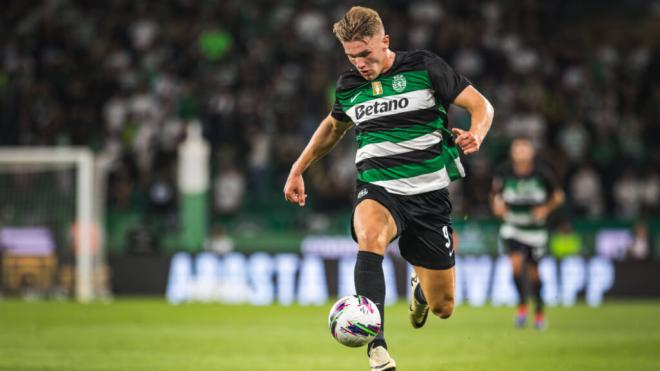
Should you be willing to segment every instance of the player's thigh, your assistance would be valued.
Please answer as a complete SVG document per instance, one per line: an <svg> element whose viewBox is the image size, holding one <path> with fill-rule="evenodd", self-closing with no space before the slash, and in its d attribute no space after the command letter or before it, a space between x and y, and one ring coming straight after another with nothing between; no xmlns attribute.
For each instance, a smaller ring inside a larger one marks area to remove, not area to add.
<svg viewBox="0 0 660 371"><path fill-rule="evenodd" d="M519 275L523 272L529 251L528 247L522 244L515 240L511 239L505 239L502 241L506 248L510 263L512 267L512 271L514 275Z"/></svg>
<svg viewBox="0 0 660 371"><path fill-rule="evenodd" d="M353 219L353 225L360 251L367 251L383 255L390 241L396 237L397 233L397 225L391 213L387 208L377 201L371 199L367 199L357 204Z"/></svg>
<svg viewBox="0 0 660 371"><path fill-rule="evenodd" d="M524 266L525 262L525 258L523 254L519 251L513 251L508 254L511 265L513 274L518 275L522 273L523 271Z"/></svg>
<svg viewBox="0 0 660 371"><path fill-rule="evenodd" d="M529 278L533 281L539 281L540 279L538 264L538 263L534 261L530 261L528 265L528 270Z"/></svg>
<svg viewBox="0 0 660 371"><path fill-rule="evenodd" d="M455 267L444 269L431 269L418 266L413 266L416 272L425 297L430 307L434 313L439 314L438 312L448 312L447 315L452 314L455 296Z"/></svg>

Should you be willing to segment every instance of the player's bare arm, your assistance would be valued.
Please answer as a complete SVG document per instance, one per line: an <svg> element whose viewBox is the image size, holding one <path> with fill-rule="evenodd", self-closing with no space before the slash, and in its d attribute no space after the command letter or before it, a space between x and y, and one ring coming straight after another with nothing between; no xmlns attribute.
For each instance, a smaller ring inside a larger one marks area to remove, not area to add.
<svg viewBox="0 0 660 371"><path fill-rule="evenodd" d="M321 123L315 132L307 145L297 160L293 164L284 188L284 194L285 200L297 204L302 207L305 205L306 196L305 192L304 181L302 175L310 165L327 154L341 139L347 130L351 128L353 124L350 122L342 122L337 120L329 114Z"/></svg>
<svg viewBox="0 0 660 371"><path fill-rule="evenodd" d="M498 193L496 193L491 196L490 200L490 204L493 215L498 218L503 219L506 214L508 210L505 203L503 197Z"/></svg>
<svg viewBox="0 0 660 371"><path fill-rule="evenodd" d="M498 218L503 219L508 211L506 204L501 194L503 186L501 179L496 177L493 182L489 199L490 208L494 216Z"/></svg>
<svg viewBox="0 0 660 371"><path fill-rule="evenodd" d="M456 144L460 147L464 154L468 155L479 151L481 145L490 128L494 114L494 109L488 100L478 91L473 86L468 86L457 96L453 103L467 110L471 115L471 128L467 131L457 128L453 128L452 132L457 136L455 140Z"/></svg>
<svg viewBox="0 0 660 371"><path fill-rule="evenodd" d="M565 198L564 192L561 190L555 190L552 195L550 199L545 204L535 207L532 211L533 216L537 220L545 220L550 213L558 207L564 202Z"/></svg>

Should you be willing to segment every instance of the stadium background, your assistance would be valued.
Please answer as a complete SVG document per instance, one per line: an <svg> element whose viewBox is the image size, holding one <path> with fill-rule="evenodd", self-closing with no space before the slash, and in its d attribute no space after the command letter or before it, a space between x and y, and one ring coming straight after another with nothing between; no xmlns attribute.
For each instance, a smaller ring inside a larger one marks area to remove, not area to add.
<svg viewBox="0 0 660 371"><path fill-rule="evenodd" d="M104 222L99 227L108 267L106 299L116 296L118 305L143 305L120 302L123 294L165 295L173 255L183 252L194 257L205 251L215 256L301 253L303 242L314 236L347 237L353 193L355 144L351 132L327 157L312 167L305 176L310 201L302 209L284 202L281 191L290 166L332 104L336 76L349 66L330 28L354 2L342 1L98 1L7 2L0 16L0 147L86 147L106 163ZM489 214L487 200L493 170L506 159L509 141L520 134L531 137L543 161L555 171L569 199L552 217L551 255L558 263L572 257L605 257L613 261L616 281L605 297L657 298L660 294L660 145L660 3L656 1L390 1L361 3L379 10L395 50L426 48L439 54L474 83L497 109L491 132L477 155L464 158L469 178L451 185L455 225L462 237L460 254L466 257L498 256L497 223ZM53 253L59 263L48 275L46 289L32 287L28 281L8 286L10 271L3 264L0 305L19 323L38 324L42 312L58 311L45 302L26 309L16 299L66 298L74 295L71 271L75 257L71 215L61 216L60 207L72 209L73 200L66 181L16 188L11 177L3 179L0 207L0 227L46 227L53 230ZM181 151L199 129L208 149L208 186L196 200L183 190ZM43 217L12 212L22 191L38 201L44 192L62 202L45 208ZM337 294L338 255L322 262L327 270L329 295ZM450 124L463 128L470 126L466 111L451 109ZM644 345L658 344L658 330L650 328ZM406 270L393 252L396 275L402 281ZM642 313L643 309L622 305L617 313ZM76 369L74 361L55 364L54 369ZM13 363L0 364L0 368L20 369L22 357ZM508 322L508 312L493 308L494 316ZM232 315L234 309L219 306L217 312ZM632 343L641 339L641 332L629 336ZM551 349L559 339L546 339ZM13 333L0 330L1 340ZM612 332L623 325L613 320Z"/></svg>

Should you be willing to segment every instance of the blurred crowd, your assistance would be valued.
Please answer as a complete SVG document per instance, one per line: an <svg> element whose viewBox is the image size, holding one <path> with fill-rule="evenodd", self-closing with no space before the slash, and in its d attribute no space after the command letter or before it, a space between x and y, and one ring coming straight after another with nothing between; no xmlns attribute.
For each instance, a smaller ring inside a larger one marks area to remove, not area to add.
<svg viewBox="0 0 660 371"><path fill-rule="evenodd" d="M290 166L333 103L336 76L350 66L330 28L353 3L346 1L282 1L196 0L144 1L121 0L95 1L52 0L7 2L0 14L0 145L88 145L112 164L107 197L111 210L141 206L156 213L171 215L176 212L176 148L185 137L187 125L200 124L212 150L212 201L215 215L232 215L241 211L246 199L279 199ZM625 7L616 1L405 1L362 2L380 11L394 51L421 48L435 51L469 79L493 104L497 115L481 153L466 159L470 179L451 186L457 213L477 217L488 216L487 199L493 169L506 159L509 140L521 134L532 138L543 161L555 171L569 198L566 212L573 216L630 218L660 214L660 130L660 2L630 1ZM312 199L309 206L320 212L350 209L354 178L354 141L347 137L328 157L310 169L306 179ZM469 115L460 109L451 109L450 124L465 128L469 126Z"/></svg>

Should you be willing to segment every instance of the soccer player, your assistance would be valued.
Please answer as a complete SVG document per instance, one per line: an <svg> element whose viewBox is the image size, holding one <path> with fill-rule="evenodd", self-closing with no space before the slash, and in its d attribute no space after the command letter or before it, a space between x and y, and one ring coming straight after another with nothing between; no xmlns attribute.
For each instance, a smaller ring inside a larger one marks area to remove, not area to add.
<svg viewBox="0 0 660 371"><path fill-rule="evenodd" d="M493 214L504 221L500 230L500 238L506 249L511 262L514 281L519 297L519 303L516 316L516 325L523 328L527 322L527 275L531 283L532 293L536 303L534 325L539 330L545 328L544 305L541 295L541 282L538 269L538 264L545 251L548 241L547 216L564 201L564 193L547 170L535 163L535 150L529 139L517 138L512 143L510 149L511 163L504 164L496 173L492 184L491 207Z"/></svg>
<svg viewBox="0 0 660 371"><path fill-rule="evenodd" d="M477 152L492 123L494 109L466 78L457 73L440 57L426 50L392 51L389 47L390 39L377 12L369 8L353 7L334 25L333 30L353 68L341 74L337 80L335 105L329 115L324 119L291 169L284 190L285 200L305 206L306 196L302 174L314 162L331 150L349 128L355 127L358 145L355 162L358 171L356 193L351 226L353 236L359 247L354 274L356 292L374 301L383 316L384 312L385 284L382 263L388 244L398 236L401 255L414 266L412 294L409 316L414 327L419 328L424 324L429 310L440 318L447 318L452 314L454 305L454 250L450 217L451 207L447 187L451 180L465 176L458 154L457 146L467 155ZM396 364L388 352L383 331L367 349L371 370L395 370ZM452 103L464 108L471 114L470 130L448 129L447 111Z"/></svg>

